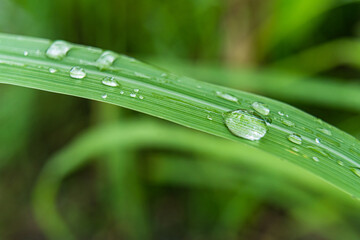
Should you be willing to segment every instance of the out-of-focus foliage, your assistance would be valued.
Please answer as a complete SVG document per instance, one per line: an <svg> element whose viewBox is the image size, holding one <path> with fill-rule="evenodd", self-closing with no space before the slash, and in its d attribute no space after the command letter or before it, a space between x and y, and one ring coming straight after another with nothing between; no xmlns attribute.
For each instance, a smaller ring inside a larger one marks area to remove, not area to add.
<svg viewBox="0 0 360 240"><path fill-rule="evenodd" d="M359 203L313 176L271 156L239 147L238 145L153 119L124 109L75 98L8 86L0 87L0 239L44 239L48 237L63 239L212 239L359 239L360 231ZM360 60L360 5L359 1L309 0L225 0L120 1L70 0L1 0L0 5L0 31L4 32L71 41L113 50L143 59L196 78L270 96L292 104L339 127L356 137L360 137L360 93L359 72ZM108 131L112 134L126 134L123 140L112 144L98 155L90 156L79 165L70 165L92 146L85 144L63 160L61 165L51 171L53 175L46 175L56 155L75 146L75 139L95 130L99 132ZM132 135L130 128L138 129L157 128L159 134L168 135L156 145L157 136ZM172 139L176 132L181 132L184 139ZM45 218L34 217L40 212Z"/></svg>

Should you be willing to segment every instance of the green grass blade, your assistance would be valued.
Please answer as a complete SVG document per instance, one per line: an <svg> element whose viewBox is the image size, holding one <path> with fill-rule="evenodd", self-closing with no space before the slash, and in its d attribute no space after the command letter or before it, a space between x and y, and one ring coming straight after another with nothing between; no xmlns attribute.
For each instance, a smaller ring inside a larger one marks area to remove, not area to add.
<svg viewBox="0 0 360 240"><path fill-rule="evenodd" d="M360 143L355 138L316 118L286 104L263 97L236 90L198 81L185 77L180 77L130 58L120 55L112 65L100 71L95 61L104 53L100 49L71 44L71 49L61 61L47 58L45 52L53 42L47 40L0 34L0 82L91 99L117 105L145 113L189 127L255 147L303 167L328 181L346 192L360 198L360 149ZM224 123L223 113L234 110L243 109L252 110L251 106L255 101L264 103L271 111L267 118L272 123L268 125L268 133L259 141L251 141L240 138L230 133ZM69 70L76 65L84 68L87 75L82 79L74 79L69 76ZM117 87L106 86L100 82L106 77L114 77L120 82L121 86ZM287 139L292 132L302 136L302 145L297 145ZM216 95L217 90L236 97L239 101L229 101ZM295 126L284 125L284 119L291 121ZM50 73L49 68L57 69L55 73ZM320 138L320 142L316 142L316 138Z"/></svg>

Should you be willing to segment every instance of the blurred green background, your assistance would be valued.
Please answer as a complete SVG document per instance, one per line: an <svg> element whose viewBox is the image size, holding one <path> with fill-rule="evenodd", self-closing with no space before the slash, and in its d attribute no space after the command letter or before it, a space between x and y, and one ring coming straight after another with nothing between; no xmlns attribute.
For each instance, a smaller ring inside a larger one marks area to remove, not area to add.
<svg viewBox="0 0 360 240"><path fill-rule="evenodd" d="M295 239L299 240L348 239L360 239L360 203L305 171L263 152L125 109L92 101L12 86L0 86L0 239L185 239L190 240L215 239ZM186 76L263 95L286 102L319 117L356 137L360 138L360 1L351 0L101 0L0 0L0 32L70 41L116 51Z"/></svg>

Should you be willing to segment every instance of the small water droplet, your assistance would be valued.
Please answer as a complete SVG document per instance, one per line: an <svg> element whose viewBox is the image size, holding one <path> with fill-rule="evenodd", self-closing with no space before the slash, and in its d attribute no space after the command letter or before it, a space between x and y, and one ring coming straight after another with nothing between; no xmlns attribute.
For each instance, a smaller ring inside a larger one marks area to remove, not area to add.
<svg viewBox="0 0 360 240"><path fill-rule="evenodd" d="M300 135L293 133L294 134L290 134L288 137L288 140L294 143L299 145L302 144L302 139Z"/></svg>
<svg viewBox="0 0 360 240"><path fill-rule="evenodd" d="M280 116L284 116L284 113L280 111L278 111L278 113Z"/></svg>
<svg viewBox="0 0 360 240"><path fill-rule="evenodd" d="M245 110L234 110L236 111L227 112L223 114L225 119L225 123L228 128L234 135L250 140L257 140L261 139L265 135L267 131L267 127L264 120L252 114Z"/></svg>
<svg viewBox="0 0 360 240"><path fill-rule="evenodd" d="M29 52L28 51L24 51L23 54L24 56L28 56Z"/></svg>
<svg viewBox="0 0 360 240"><path fill-rule="evenodd" d="M106 93L101 96L103 99L106 99L108 96Z"/></svg>
<svg viewBox="0 0 360 240"><path fill-rule="evenodd" d="M70 77L77 79L82 79L86 77L86 73L84 69L78 66L74 66L76 67L71 68L70 73Z"/></svg>
<svg viewBox="0 0 360 240"><path fill-rule="evenodd" d="M350 168L350 169L356 176L360 177L360 169L356 168Z"/></svg>
<svg viewBox="0 0 360 240"><path fill-rule="evenodd" d="M135 98L136 96L136 94L135 93L131 93L130 96L130 97Z"/></svg>
<svg viewBox="0 0 360 240"><path fill-rule="evenodd" d="M330 130L323 128L317 128L317 130L329 136L333 135L332 134Z"/></svg>
<svg viewBox="0 0 360 240"><path fill-rule="evenodd" d="M140 94L139 99L143 100L141 99L143 99L145 98L141 95Z"/></svg>
<svg viewBox="0 0 360 240"><path fill-rule="evenodd" d="M116 78L112 77L106 76L102 81L103 84L107 86L114 87L120 86L119 85L119 83L114 79Z"/></svg>
<svg viewBox="0 0 360 240"><path fill-rule="evenodd" d="M120 91L120 94L123 95L124 93L124 91Z"/></svg>
<svg viewBox="0 0 360 240"><path fill-rule="evenodd" d="M46 56L52 59L60 60L65 57L68 52L71 48L71 45L67 42L60 40L56 40L58 41L54 41L47 50L46 52Z"/></svg>
<svg viewBox="0 0 360 240"><path fill-rule="evenodd" d="M139 92L139 89L134 89L134 92L137 93Z"/></svg>
<svg viewBox="0 0 360 240"><path fill-rule="evenodd" d="M283 118L281 118L280 121L285 125L290 127L294 127L295 125L296 124L291 121L287 119Z"/></svg>
<svg viewBox="0 0 360 240"><path fill-rule="evenodd" d="M320 138L316 138L315 141L316 143L320 144L321 142Z"/></svg>
<svg viewBox="0 0 360 240"><path fill-rule="evenodd" d="M229 94L221 92L222 91L216 91L216 95L219 97L232 102L238 103L238 99L235 97Z"/></svg>
<svg viewBox="0 0 360 240"><path fill-rule="evenodd" d="M299 149L295 147L290 148L295 152L299 152Z"/></svg>
<svg viewBox="0 0 360 240"><path fill-rule="evenodd" d="M266 107L263 103L258 102L254 102L253 104L252 102L252 108L259 113L263 115L268 115L270 113L270 109Z"/></svg>
<svg viewBox="0 0 360 240"><path fill-rule="evenodd" d="M150 79L151 77L146 75L142 73L136 72L134 72L134 75L141 78L146 79Z"/></svg>
<svg viewBox="0 0 360 240"><path fill-rule="evenodd" d="M117 54L111 51L104 51L96 61L96 66L101 70L110 68L113 63L114 63L118 56Z"/></svg>
<svg viewBox="0 0 360 240"><path fill-rule="evenodd" d="M56 73L58 70L54 68L49 68L49 72L52 73Z"/></svg>
<svg viewBox="0 0 360 240"><path fill-rule="evenodd" d="M209 120L213 120L211 116L212 115L207 115L207 119Z"/></svg>
<svg viewBox="0 0 360 240"><path fill-rule="evenodd" d="M319 162L320 161L318 157L315 156L311 158L316 162Z"/></svg>

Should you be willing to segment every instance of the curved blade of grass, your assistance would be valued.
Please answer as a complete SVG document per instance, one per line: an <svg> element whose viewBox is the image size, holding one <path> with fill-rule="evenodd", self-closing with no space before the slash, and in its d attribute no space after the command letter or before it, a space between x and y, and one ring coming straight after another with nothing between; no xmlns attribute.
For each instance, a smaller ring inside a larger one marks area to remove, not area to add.
<svg viewBox="0 0 360 240"><path fill-rule="evenodd" d="M51 238L64 239L72 239L72 235L56 209L56 199L58 191L64 178L68 176L97 157L102 157L112 151L134 151L138 148L147 147L175 149L183 151L187 150L193 153L200 154L208 158L214 157L221 160L221 164L230 163L234 168L234 163L241 164L241 168L225 172L218 168L213 168L212 181L203 179L197 175L190 176L186 174L187 178L181 179L184 175L184 168L172 162L173 171L164 165L152 164L151 176L152 180L157 182L165 179L170 182L193 183L198 180L209 185L221 185L217 182L222 178L221 187L237 190L239 179L251 180L250 176L253 171L261 172L260 176L267 179L267 183L282 179L284 184L300 186L301 189L305 188L315 192L320 192L335 199L342 206L352 206L355 202L336 191L318 178L302 169L290 163L281 161L275 156L250 148L245 145L240 145L235 142L230 142L184 129L148 121L132 120L114 124L96 127L85 132L52 157L47 163L39 177L33 196L34 209L39 224ZM271 195L279 201L283 201L282 197ZM252 189L263 193L263 189ZM246 171L239 171L245 167ZM262 183L263 187L269 185Z"/></svg>
<svg viewBox="0 0 360 240"><path fill-rule="evenodd" d="M69 53L61 60L48 59L45 54L52 42L47 40L0 34L0 82L65 94L101 101L132 109L175 122L179 124L255 147L303 167L328 181L346 192L360 198L360 142L353 137L318 119L286 104L263 97L236 90L201 82L185 77L180 77L124 56L119 55L116 61L105 70L100 71L95 62L103 52L99 49L72 44ZM267 134L259 141L249 141L232 135L224 124L223 113L239 109L250 109L254 101L261 102L269 107L270 113L267 117L271 123ZM84 68L87 74L82 80L69 77L69 70L75 66L80 66ZM120 83L121 87L111 87L101 83L105 77L115 77ZM293 132L302 136L302 145L297 145L287 139ZM235 96L239 101L230 101L217 96L218 91ZM295 126L284 125L284 119L291 121ZM51 74L48 68L53 68L58 71ZM316 142L316 138L320 138L320 142ZM313 161L314 157L320 161ZM104 94L108 97L103 99Z"/></svg>

